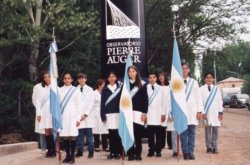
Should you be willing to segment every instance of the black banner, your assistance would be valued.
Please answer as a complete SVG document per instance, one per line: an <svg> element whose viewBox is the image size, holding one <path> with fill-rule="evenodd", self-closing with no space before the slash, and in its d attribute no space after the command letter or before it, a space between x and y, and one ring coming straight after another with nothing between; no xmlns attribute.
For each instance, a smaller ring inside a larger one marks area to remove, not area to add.
<svg viewBox="0 0 250 165"><path fill-rule="evenodd" d="M110 71L114 71L118 74L118 78L122 78L124 76L124 72L125 64L128 52L128 46L133 50L133 58L132 56L133 63L139 70L143 78L147 76L147 57L146 53L145 30L144 3L144 0L101 0L101 22L102 44L102 68L101 66L102 77L105 78Z"/></svg>

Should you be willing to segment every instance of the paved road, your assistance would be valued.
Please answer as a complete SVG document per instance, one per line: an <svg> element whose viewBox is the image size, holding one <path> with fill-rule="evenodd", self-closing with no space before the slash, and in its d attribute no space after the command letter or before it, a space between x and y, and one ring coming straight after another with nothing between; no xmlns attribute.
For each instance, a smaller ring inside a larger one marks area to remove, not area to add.
<svg viewBox="0 0 250 165"><path fill-rule="evenodd" d="M179 162L171 156L171 151L165 148L162 152L163 157L159 158L154 157L152 158L146 158L147 150L147 146L148 145L144 144L143 149L143 160L140 162L129 162L126 160L124 161L124 165L152 165L150 164L159 165L198 165L207 165L205 164L214 165L250 165L250 111L243 109L232 109L226 108L225 111L224 119L219 135L220 136L219 143L219 155L206 154L205 152L206 148L205 147L204 130L201 126L197 127L196 144L195 154L197 159L193 161L185 161L181 159ZM3 156L0 159L0 165L55 165L59 164L57 159L48 159L44 158L44 154L40 154L40 150L37 149L32 151L9 155ZM101 152L95 153L94 159L88 160L86 151L83 157L76 159L76 165L90 164L95 165L113 165L122 164L122 160L106 160L107 152Z"/></svg>

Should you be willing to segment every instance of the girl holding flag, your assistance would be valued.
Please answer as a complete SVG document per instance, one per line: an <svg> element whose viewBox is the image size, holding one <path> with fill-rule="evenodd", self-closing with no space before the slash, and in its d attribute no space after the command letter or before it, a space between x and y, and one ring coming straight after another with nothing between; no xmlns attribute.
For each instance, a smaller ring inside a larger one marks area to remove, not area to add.
<svg viewBox="0 0 250 165"><path fill-rule="evenodd" d="M109 134L110 150L110 154L107 158L108 160L115 159L121 159L122 147L121 139L118 133L119 121L119 104L121 92L121 88L117 82L117 77L115 73L111 71L108 75L107 82L101 94L101 116L102 122L103 122L107 125Z"/></svg>
<svg viewBox="0 0 250 165"><path fill-rule="evenodd" d="M36 95L36 99L34 100L34 104L36 108L36 119L38 123L38 129L41 130L45 130L45 138L47 146L48 151L45 157L47 158L56 156L55 145L53 136L52 123L52 116L50 110L50 85L51 81L50 76L48 72L44 72L42 78L43 79L41 84L39 84L40 87L35 90L34 89L33 97L34 95L33 99Z"/></svg>
<svg viewBox="0 0 250 165"><path fill-rule="evenodd" d="M59 87L59 96L61 100L60 103L61 110L62 116L62 130L60 131L60 135L64 140L64 144L66 152L66 157L63 161L63 163L68 163L72 164L75 163L74 155L76 144L76 139L78 135L78 128L80 124L81 116L80 109L81 103L80 105L81 99L81 95L80 90L76 90L76 87L72 86L72 82L73 82L72 76L68 73L67 73L63 76L63 80L64 86L63 85L60 89Z"/></svg>
<svg viewBox="0 0 250 165"><path fill-rule="evenodd" d="M203 111L203 106L202 102L200 89L197 81L192 78L189 76L190 72L190 68L188 64L186 63L182 63L183 79L184 77L185 92L187 105L188 115L188 128L184 132L180 134L181 146L184 160L194 160L195 158L194 154L195 142L195 133L196 125L198 125L198 120L201 119L201 114Z"/></svg>
<svg viewBox="0 0 250 165"><path fill-rule="evenodd" d="M128 160L131 161L135 159L136 160L142 160L141 154L142 150L142 137L144 130L144 126L146 122L146 115L148 111L148 100L147 87L145 83L141 79L140 73L136 67L132 65L128 69L128 74L130 81L130 88L132 100L132 104L134 115L134 125L133 123L134 129L134 137L135 141L134 146L129 149L128 152Z"/></svg>
<svg viewBox="0 0 250 165"><path fill-rule="evenodd" d="M207 153L212 153L217 154L218 152L218 129L221 125L220 121L223 119L223 104L221 94L219 89L214 85L213 86L214 77L213 73L206 73L204 77L205 83L200 89L202 94L202 99L204 106L203 118L207 125L205 128L205 139L206 143Z"/></svg>

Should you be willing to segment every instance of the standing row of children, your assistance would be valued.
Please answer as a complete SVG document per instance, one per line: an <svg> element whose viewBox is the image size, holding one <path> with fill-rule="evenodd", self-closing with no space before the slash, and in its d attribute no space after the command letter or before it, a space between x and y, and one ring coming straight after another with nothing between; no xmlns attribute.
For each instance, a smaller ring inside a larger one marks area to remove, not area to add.
<svg viewBox="0 0 250 165"><path fill-rule="evenodd" d="M95 91L86 84L87 78L86 74L79 73L77 76L78 86L76 87L72 86L73 78L69 73L64 74L63 80L64 85L58 89L62 118L62 129L59 136L63 138L66 153L66 157L62 162L73 164L75 161L74 156L78 157L82 156L83 150L83 137L86 136L89 154L88 158L93 158L95 148L99 147L100 134L102 134L103 149L107 151L107 139L109 138L109 154L107 159L121 159L122 147L121 140L118 133L119 117L119 104L122 85L118 83L116 74L110 71L106 81L99 79L96 84ZM172 142L173 156L177 156L176 139L177 135L173 125L174 120L171 114L170 86L162 86L157 84L157 77L155 73L150 73L148 77L149 83L146 84L141 78L139 71L135 66L128 67L128 75L130 79L130 86L134 119L134 144L127 153L129 161L136 160L142 160L141 154L142 152L142 139L145 126L147 127L148 143L148 157L156 156L161 158L161 151L165 143L166 126L172 134ZM207 153L218 153L218 128L223 117L223 112L222 101L220 93L216 86L213 85L213 74L209 73L205 74L205 85L199 88L197 81L189 77L190 71L188 64L184 63L182 65L185 88L186 88L186 98L188 106L188 129L180 135L181 145L184 160L195 159L194 153L195 143L195 129L199 121L202 117L208 125L205 130ZM48 72L43 74L43 82L35 86L33 92L33 102L36 108L36 127L40 130L44 130L48 151L45 157L53 157L56 155L52 132L52 117L50 111L49 91L50 79ZM161 72L159 79L162 85L166 77ZM74 153L77 146L77 154Z"/></svg>

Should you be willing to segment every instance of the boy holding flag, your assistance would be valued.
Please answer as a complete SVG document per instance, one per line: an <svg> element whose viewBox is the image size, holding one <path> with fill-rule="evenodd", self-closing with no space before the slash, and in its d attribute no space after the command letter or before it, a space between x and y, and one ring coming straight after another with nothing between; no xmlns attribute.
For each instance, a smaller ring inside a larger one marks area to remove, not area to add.
<svg viewBox="0 0 250 165"><path fill-rule="evenodd" d="M198 85L198 82L189 76L190 72L190 68L188 64L186 63L182 63L182 68L184 81L185 87L185 92L188 111L188 127L180 136L181 144L184 160L194 160L195 158L194 154L195 142L195 133L196 125L198 125L198 121L201 117L203 109L203 105L202 102L200 89Z"/></svg>

